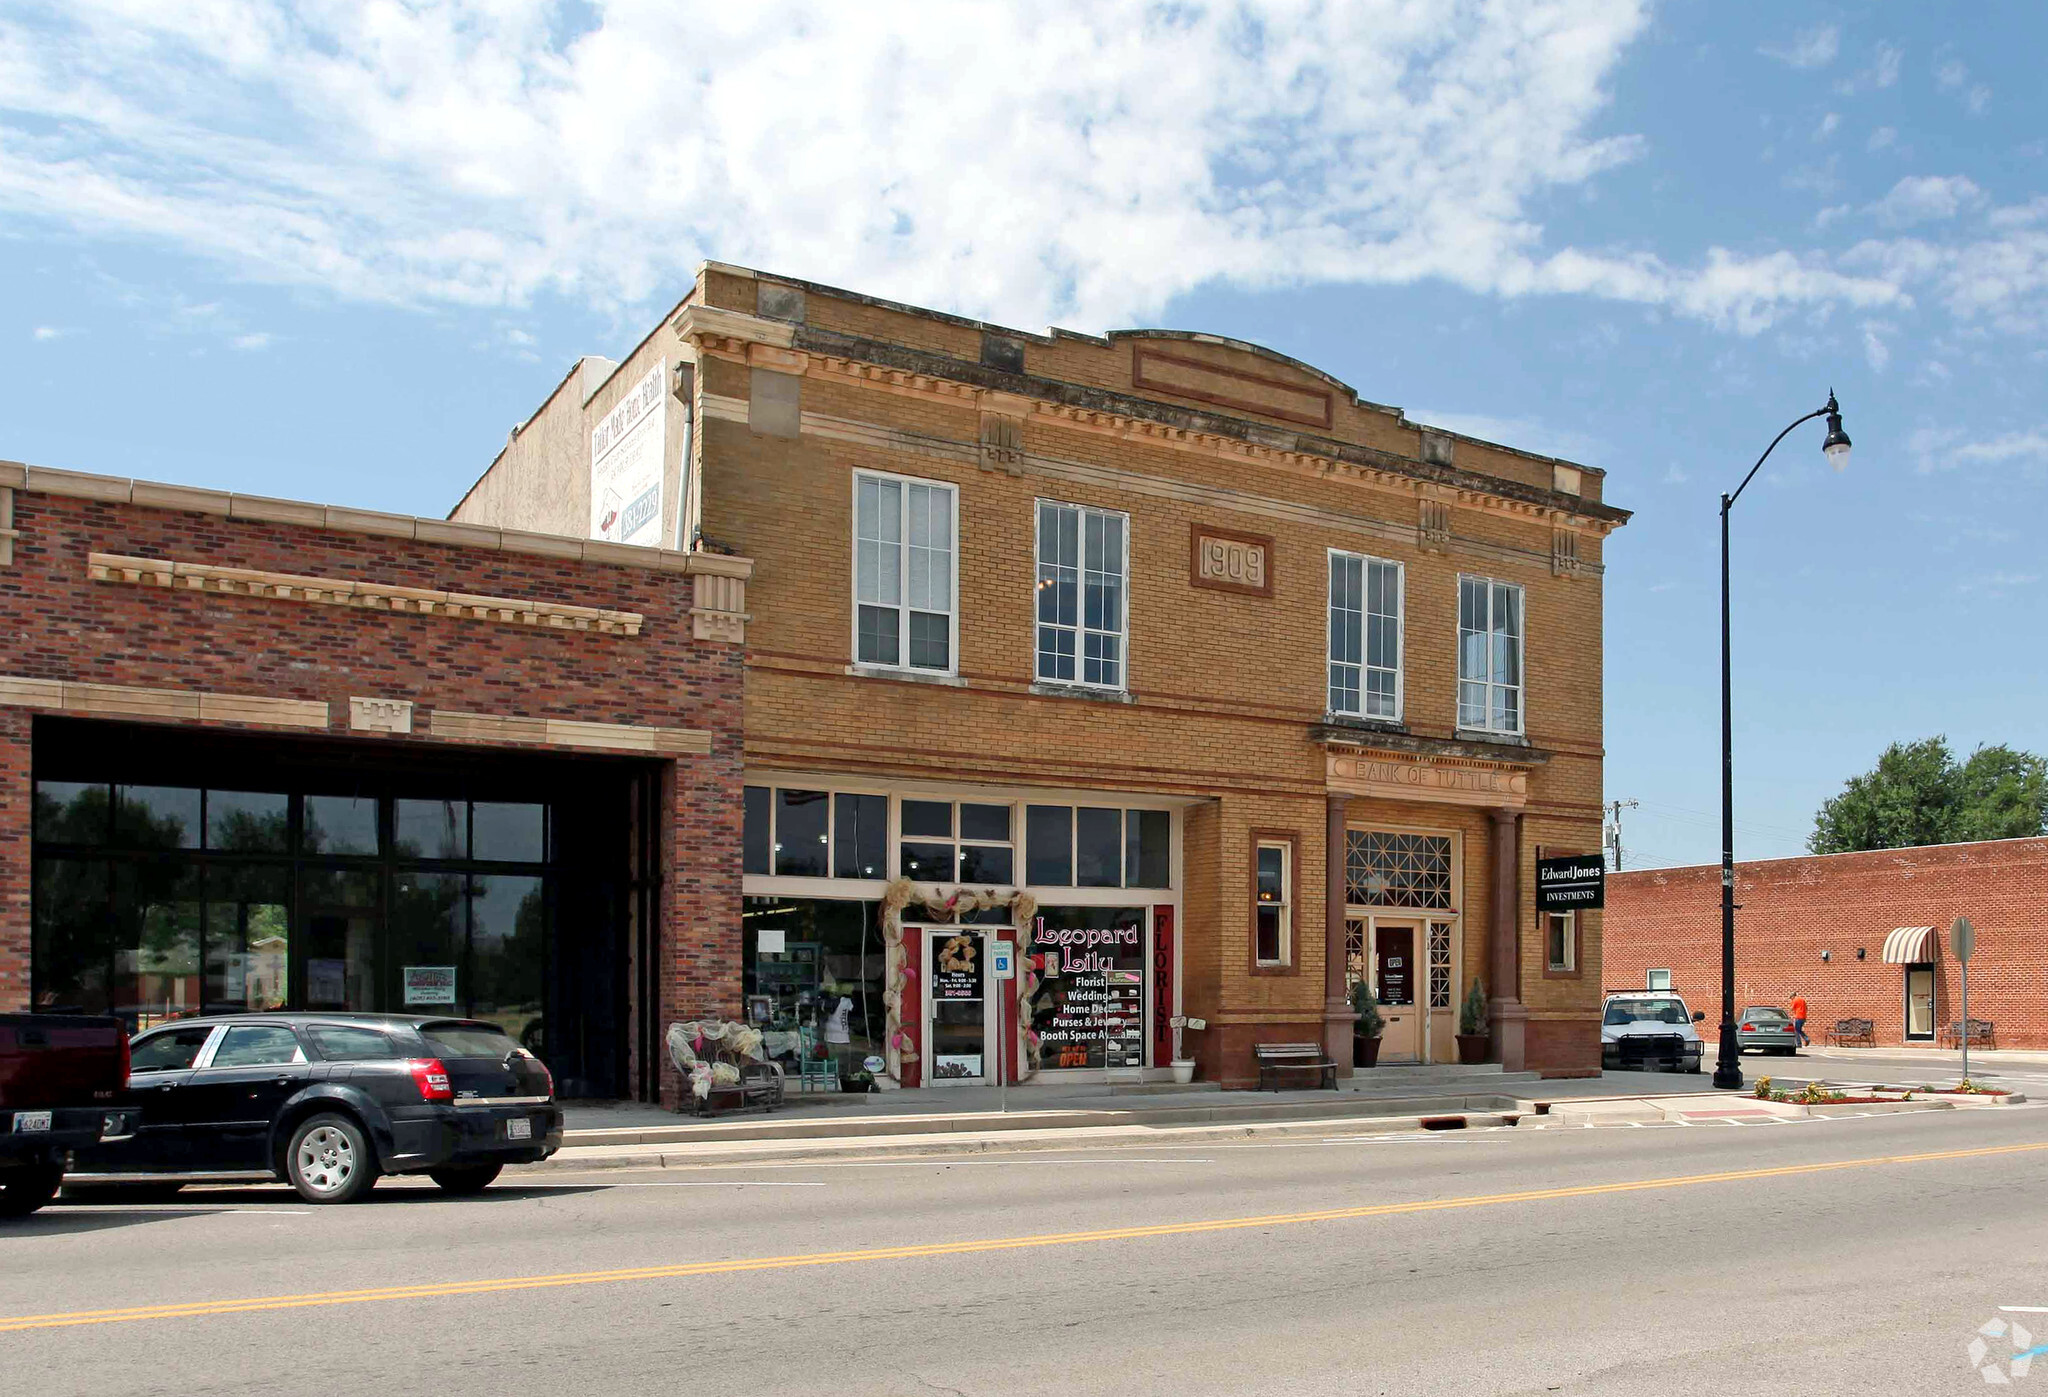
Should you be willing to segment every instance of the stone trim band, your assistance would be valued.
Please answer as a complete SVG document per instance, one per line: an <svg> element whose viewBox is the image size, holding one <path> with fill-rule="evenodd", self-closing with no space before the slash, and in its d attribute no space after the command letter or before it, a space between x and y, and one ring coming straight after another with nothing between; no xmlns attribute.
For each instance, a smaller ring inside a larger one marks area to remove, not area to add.
<svg viewBox="0 0 2048 1397"><path fill-rule="evenodd" d="M602 634L638 636L645 619L640 613L406 587L381 583L299 575L94 552L88 556L88 571L93 581L336 606L598 632Z"/></svg>
<svg viewBox="0 0 2048 1397"><path fill-rule="evenodd" d="M513 742L660 755L707 755L711 751L712 735L706 730L640 726L462 712L435 708L429 716L428 731L434 737L468 741Z"/></svg>
<svg viewBox="0 0 2048 1397"><path fill-rule="evenodd" d="M84 683L17 676L0 676L0 705L28 707L86 716L189 720L317 729L329 726L329 705L325 702L142 687Z"/></svg>

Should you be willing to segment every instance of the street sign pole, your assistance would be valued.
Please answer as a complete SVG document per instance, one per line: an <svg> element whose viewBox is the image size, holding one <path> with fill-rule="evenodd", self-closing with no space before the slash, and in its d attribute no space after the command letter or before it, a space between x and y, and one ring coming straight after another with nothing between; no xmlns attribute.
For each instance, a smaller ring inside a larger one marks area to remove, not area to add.
<svg viewBox="0 0 2048 1397"><path fill-rule="evenodd" d="M1968 1011L1968 964L1974 950L1974 927L1966 916L1958 916L1952 925L1950 936L1951 948L1959 962L1961 1002L1961 1070L1964 1081L1969 1079L1968 1047L1970 1035L1970 1021Z"/></svg>
<svg viewBox="0 0 2048 1397"><path fill-rule="evenodd" d="M999 1088L999 1113L1007 1115L1007 1078L1010 1073L1009 1060L1019 1036L1005 1029L1005 1011L1015 1001L1008 987L1016 975L1015 942L994 941L991 962L991 977L997 988L997 1038L995 1055Z"/></svg>

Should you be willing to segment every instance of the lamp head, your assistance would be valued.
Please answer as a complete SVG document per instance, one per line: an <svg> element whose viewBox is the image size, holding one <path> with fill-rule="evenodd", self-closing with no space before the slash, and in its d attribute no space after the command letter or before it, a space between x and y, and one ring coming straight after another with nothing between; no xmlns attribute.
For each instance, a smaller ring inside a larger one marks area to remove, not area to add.
<svg viewBox="0 0 2048 1397"><path fill-rule="evenodd" d="M1838 471L1846 468L1849 462L1852 442L1843 428L1841 416L1836 398L1831 389L1825 409L1828 430L1822 446L1823 454Z"/></svg>

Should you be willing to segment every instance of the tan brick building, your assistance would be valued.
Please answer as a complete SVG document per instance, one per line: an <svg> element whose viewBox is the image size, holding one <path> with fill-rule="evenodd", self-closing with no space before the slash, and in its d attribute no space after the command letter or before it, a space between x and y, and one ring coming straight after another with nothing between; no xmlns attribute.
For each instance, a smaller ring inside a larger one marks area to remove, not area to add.
<svg viewBox="0 0 2048 1397"><path fill-rule="evenodd" d="M1381 1061L1448 1061L1466 988L1484 980L1496 1059L1555 1072L1598 1070L1599 913L1549 923L1533 912L1533 858L1598 848L1602 752L1602 549L1627 513L1602 502L1602 472L1420 426L1311 367L1249 343L1169 331L1032 335L753 271L708 263L683 303L622 363L582 361L453 512L456 519L745 555L758 567L746 591L744 915L699 932L744 967L720 1011L752 1014L790 1064L880 1059L902 1085L1134 1067L1162 1077L1177 1054L1226 1085L1252 1081L1254 1042L1319 1040L1350 1069L1349 983L1366 975L1388 1003ZM671 414L618 466L639 402ZM987 959L1005 941L1018 945L1020 979L999 988Z"/></svg>

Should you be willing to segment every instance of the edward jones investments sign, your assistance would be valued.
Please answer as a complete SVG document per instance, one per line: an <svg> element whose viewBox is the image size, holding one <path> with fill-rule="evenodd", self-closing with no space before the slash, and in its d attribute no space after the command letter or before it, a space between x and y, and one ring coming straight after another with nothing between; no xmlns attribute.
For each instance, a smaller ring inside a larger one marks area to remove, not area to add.
<svg viewBox="0 0 2048 1397"><path fill-rule="evenodd" d="M1604 905L1604 861L1599 854L1538 859L1537 864L1536 906L1538 910L1546 912L1585 909L1602 909Z"/></svg>

